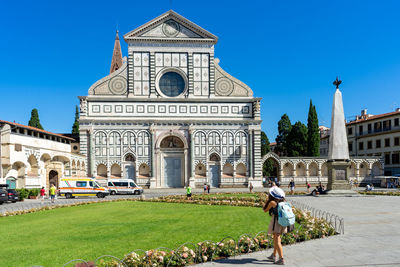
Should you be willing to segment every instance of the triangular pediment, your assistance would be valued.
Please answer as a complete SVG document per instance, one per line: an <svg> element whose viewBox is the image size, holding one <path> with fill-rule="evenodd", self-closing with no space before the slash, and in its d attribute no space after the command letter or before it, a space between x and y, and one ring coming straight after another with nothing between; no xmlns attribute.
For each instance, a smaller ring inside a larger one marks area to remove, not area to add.
<svg viewBox="0 0 400 267"><path fill-rule="evenodd" d="M124 35L124 38L127 42L132 41L155 41L159 40L166 41L187 41L216 43L218 39L216 36L210 33L199 26L173 11L171 10L158 17L132 31Z"/></svg>

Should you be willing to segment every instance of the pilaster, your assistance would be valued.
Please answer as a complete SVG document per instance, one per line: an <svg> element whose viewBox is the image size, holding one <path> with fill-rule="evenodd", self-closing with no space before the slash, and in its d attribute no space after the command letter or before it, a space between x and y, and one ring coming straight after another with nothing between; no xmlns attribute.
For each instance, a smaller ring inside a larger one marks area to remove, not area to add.
<svg viewBox="0 0 400 267"><path fill-rule="evenodd" d="M189 79L188 88L188 94L189 96L193 96L194 95L194 91L193 74L193 54L194 53L190 52L188 54L188 81Z"/></svg>
<svg viewBox="0 0 400 267"><path fill-rule="evenodd" d="M150 97L155 97L157 96L155 82L156 75L155 64L155 52L150 52L150 88Z"/></svg>
<svg viewBox="0 0 400 267"><path fill-rule="evenodd" d="M134 92L134 80L133 65L134 67L133 60L133 52L130 52L128 55L128 78L127 76L128 82L128 95L129 95L133 96Z"/></svg>

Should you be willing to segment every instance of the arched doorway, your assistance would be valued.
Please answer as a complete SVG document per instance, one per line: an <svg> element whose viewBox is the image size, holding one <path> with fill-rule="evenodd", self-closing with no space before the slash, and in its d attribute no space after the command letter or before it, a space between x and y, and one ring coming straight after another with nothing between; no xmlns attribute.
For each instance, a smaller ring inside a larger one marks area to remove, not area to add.
<svg viewBox="0 0 400 267"><path fill-rule="evenodd" d="M209 169L209 182L212 187L219 187L220 181L220 158L216 153L212 153L209 158L209 163L208 161Z"/></svg>
<svg viewBox="0 0 400 267"><path fill-rule="evenodd" d="M381 166L380 162L374 162L372 166L372 170L371 172L372 176L378 176L382 175L382 164Z"/></svg>
<svg viewBox="0 0 400 267"><path fill-rule="evenodd" d="M263 177L268 178L279 178L279 163L275 158L271 157L270 157L266 159L263 164Z"/></svg>
<svg viewBox="0 0 400 267"><path fill-rule="evenodd" d="M125 155L123 166L124 166L124 178L127 179L131 179L135 181L136 183L136 159L133 154L129 153Z"/></svg>
<svg viewBox="0 0 400 267"><path fill-rule="evenodd" d="M309 176L312 177L317 177L318 175L318 166L316 162L311 162L309 165L308 170L309 168Z"/></svg>
<svg viewBox="0 0 400 267"><path fill-rule="evenodd" d="M54 170L51 170L49 173L49 187L53 184L57 189L59 184L58 181L58 172Z"/></svg>
<svg viewBox="0 0 400 267"><path fill-rule="evenodd" d="M8 185L8 189L16 189L16 179L13 177L8 177L6 180L6 184Z"/></svg>
<svg viewBox="0 0 400 267"><path fill-rule="evenodd" d="M171 187L169 188L183 187L184 183L184 170L185 172L184 161L185 156L184 153L184 143L179 137L174 135L166 136L160 143L161 157L161 170L160 174L162 175L161 184L162 187Z"/></svg>
<svg viewBox="0 0 400 267"><path fill-rule="evenodd" d="M121 168L119 164L116 163L112 165L111 168L111 174L112 178L121 178Z"/></svg>
<svg viewBox="0 0 400 267"><path fill-rule="evenodd" d="M306 175L306 170L305 165L301 162L297 164L296 167L296 177L305 177Z"/></svg>

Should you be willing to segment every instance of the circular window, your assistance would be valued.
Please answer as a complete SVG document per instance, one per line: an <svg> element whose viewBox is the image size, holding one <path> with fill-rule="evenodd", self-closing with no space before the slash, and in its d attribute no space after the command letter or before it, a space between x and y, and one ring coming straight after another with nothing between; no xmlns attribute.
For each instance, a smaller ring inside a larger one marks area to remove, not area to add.
<svg viewBox="0 0 400 267"><path fill-rule="evenodd" d="M171 97L175 97L178 96L184 92L185 88L185 82L182 76L176 72L166 72L166 73L162 75L159 81L159 87L162 93L167 96Z"/></svg>

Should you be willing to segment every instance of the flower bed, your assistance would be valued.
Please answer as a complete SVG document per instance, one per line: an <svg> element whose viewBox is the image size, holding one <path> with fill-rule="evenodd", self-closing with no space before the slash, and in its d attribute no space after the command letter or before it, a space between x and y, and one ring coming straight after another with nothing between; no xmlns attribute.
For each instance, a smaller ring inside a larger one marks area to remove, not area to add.
<svg viewBox="0 0 400 267"><path fill-rule="evenodd" d="M361 191L357 193L360 193L358 194L366 195L370 195L387 196L400 196L400 191L388 191L384 192L380 191Z"/></svg>

